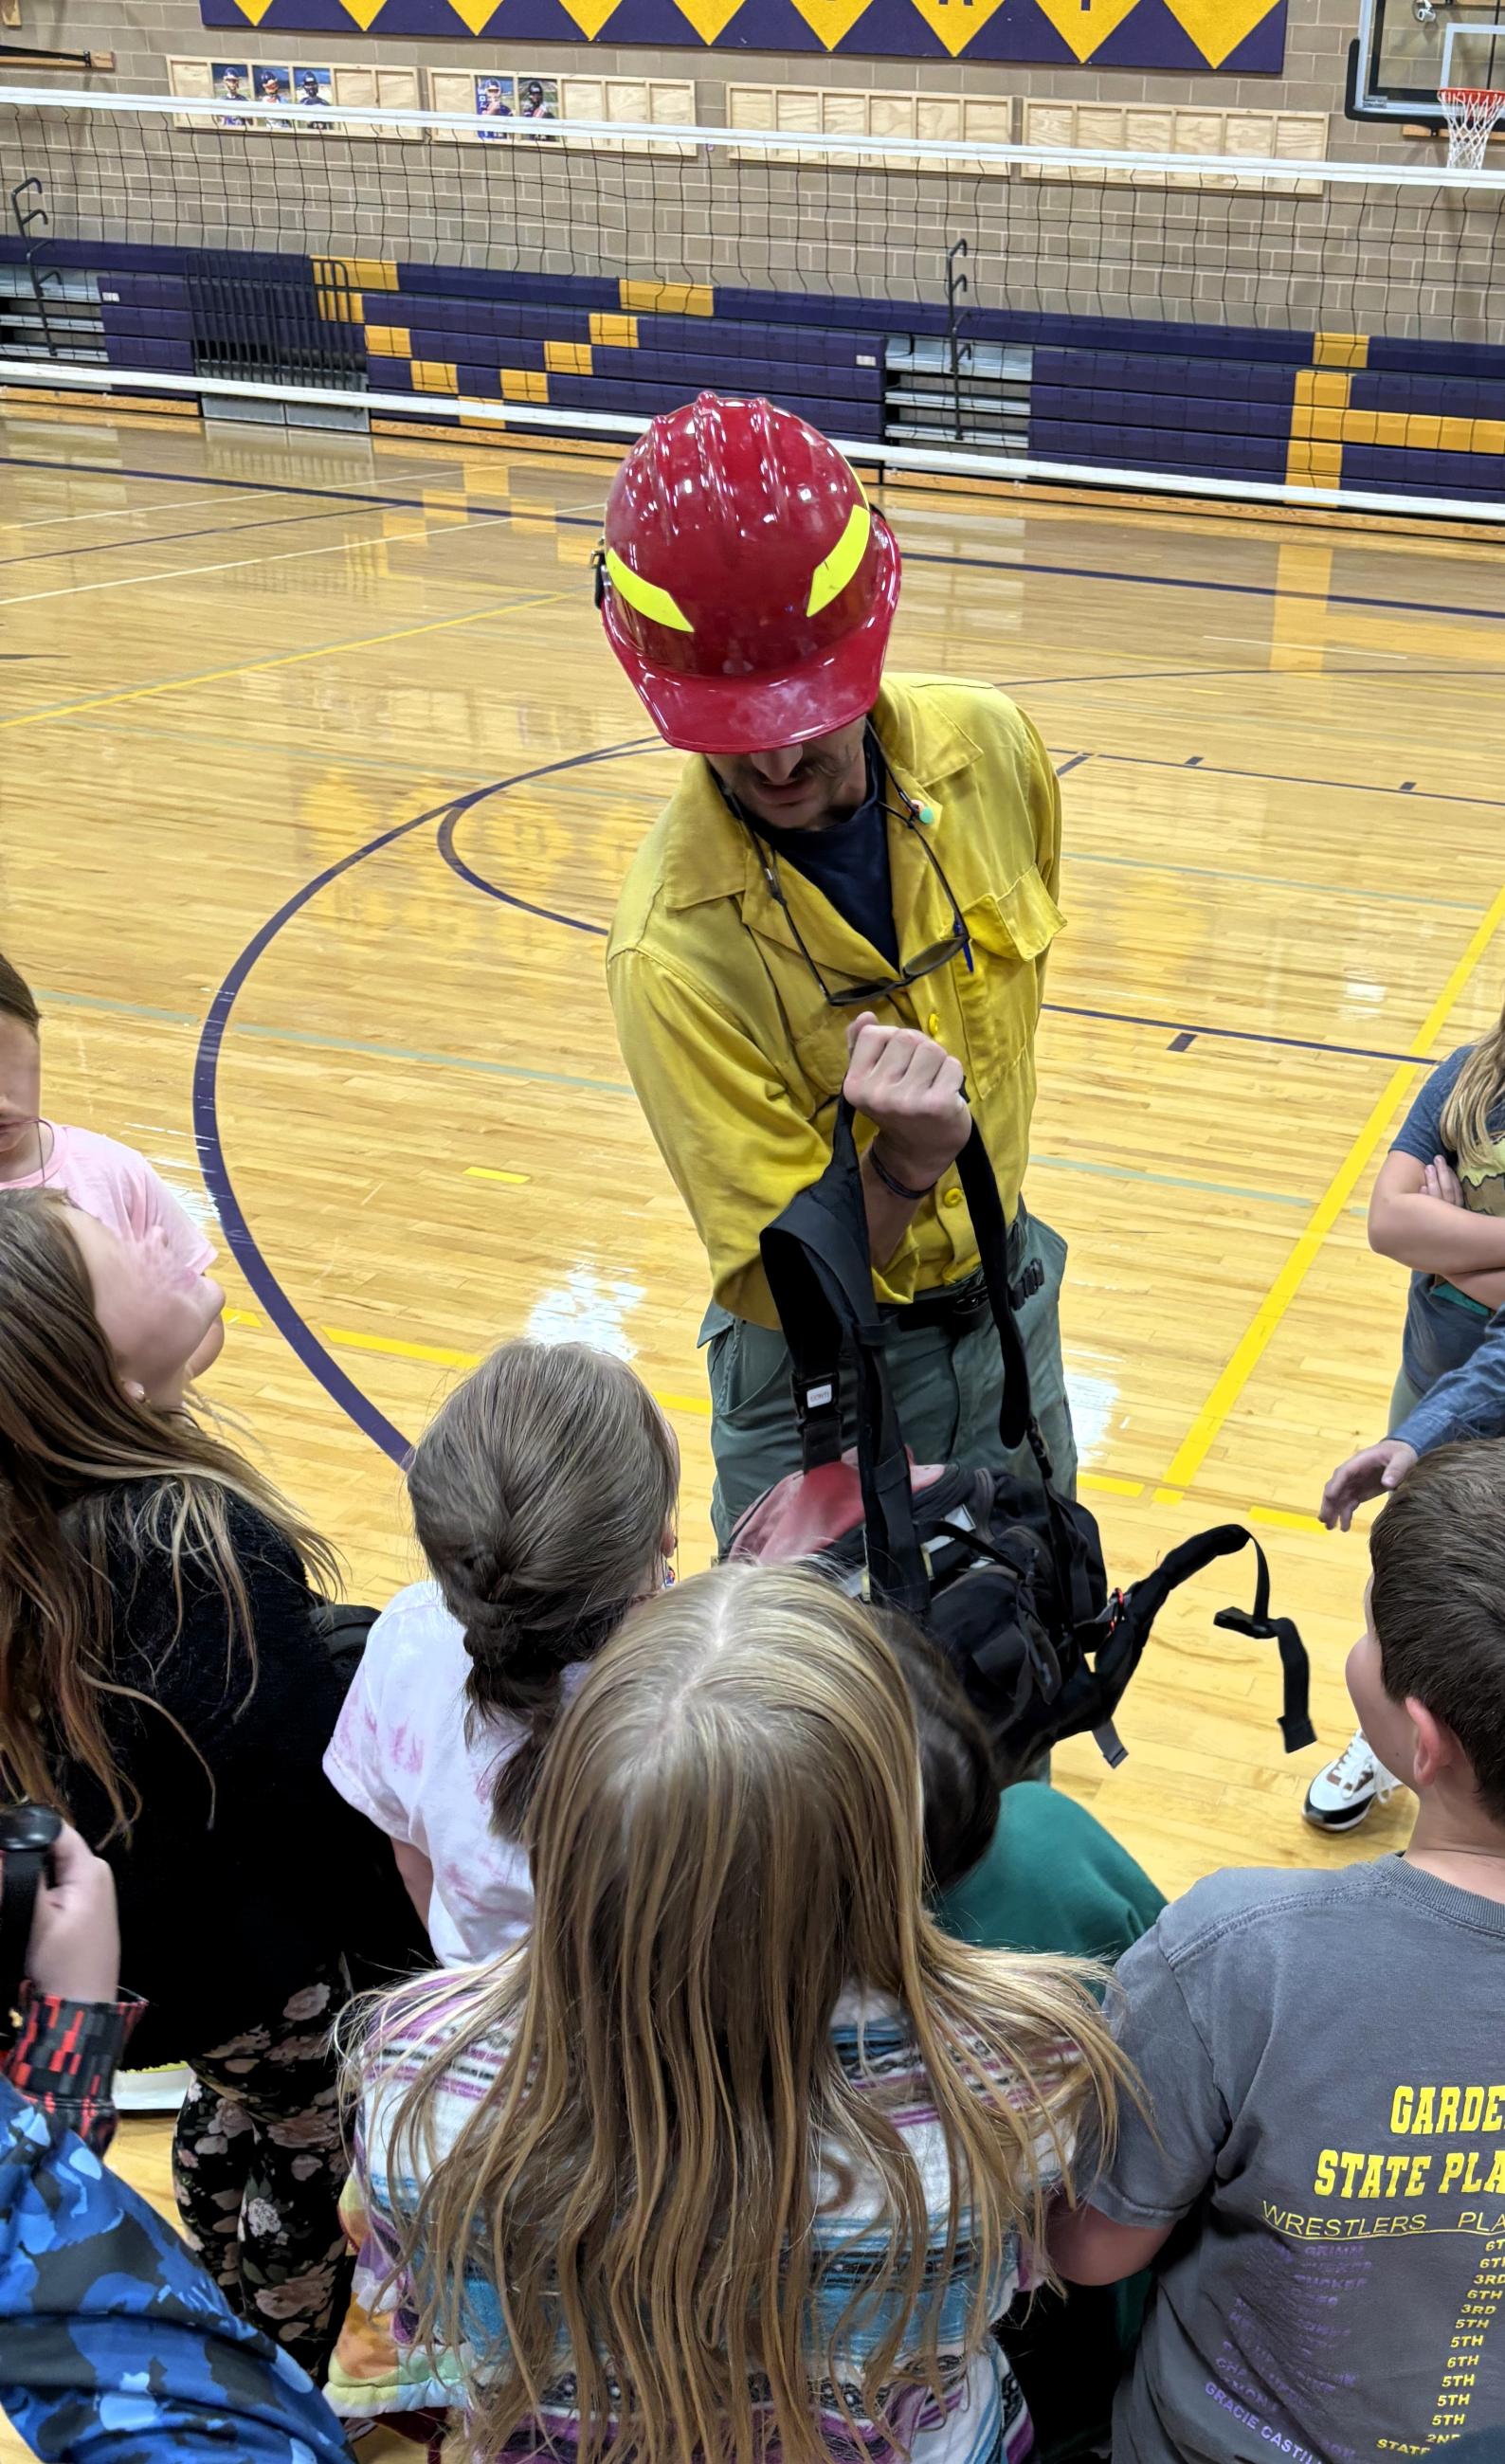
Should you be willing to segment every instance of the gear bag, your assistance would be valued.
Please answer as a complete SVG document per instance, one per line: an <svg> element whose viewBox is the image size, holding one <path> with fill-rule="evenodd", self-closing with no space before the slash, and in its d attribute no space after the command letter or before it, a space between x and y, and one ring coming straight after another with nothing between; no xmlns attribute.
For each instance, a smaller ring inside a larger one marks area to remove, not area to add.
<svg viewBox="0 0 1505 2464"><path fill-rule="evenodd" d="M839 1098L830 1164L761 1236L763 1262L789 1353L804 1464L741 1517L727 1554L771 1563L817 1554L844 1587L910 1613L943 1650L988 1727L1006 1768L1021 1769L1064 1737L1090 1730L1111 1765L1124 1758L1113 1719L1168 1595L1215 1560L1251 1547L1257 1570L1252 1612L1225 1608L1215 1625L1277 1647L1284 1679L1280 1728L1288 1753L1316 1741L1308 1711L1308 1658L1295 1622L1270 1615L1269 1567L1254 1534L1239 1524L1217 1525L1180 1543L1153 1572L1126 1590L1109 1589L1096 1520L1082 1505L1061 1496L1031 1408L1027 1362L1008 1280L1007 1228L993 1174L976 1126L958 1162L1004 1362L1000 1451L1028 1446L1036 1476L948 1466L913 1467L903 1444L884 1363L884 1317L874 1292L864 1198L851 1106ZM855 1463L842 1452L843 1374L849 1375L856 1420Z"/></svg>

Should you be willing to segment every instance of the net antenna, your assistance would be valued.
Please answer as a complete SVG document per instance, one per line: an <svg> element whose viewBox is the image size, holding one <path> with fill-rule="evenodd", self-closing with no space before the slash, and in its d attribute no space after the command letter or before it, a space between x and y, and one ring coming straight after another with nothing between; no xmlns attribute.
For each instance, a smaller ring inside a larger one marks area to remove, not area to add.
<svg viewBox="0 0 1505 2464"><path fill-rule="evenodd" d="M1494 22L1473 25L1460 22L1448 27L1438 98L1448 124L1448 165L1450 169L1475 170L1483 168L1489 141L1505 112L1505 28Z"/></svg>

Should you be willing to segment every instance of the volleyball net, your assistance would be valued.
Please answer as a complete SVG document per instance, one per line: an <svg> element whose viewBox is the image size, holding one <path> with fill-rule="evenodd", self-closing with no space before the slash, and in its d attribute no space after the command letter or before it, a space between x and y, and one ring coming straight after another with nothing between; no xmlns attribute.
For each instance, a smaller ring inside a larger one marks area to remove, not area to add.
<svg viewBox="0 0 1505 2464"><path fill-rule="evenodd" d="M11 218L0 240L0 382L197 394L208 403L341 403L363 417L541 429L620 441L698 387L765 392L814 418L844 444L893 467L1088 480L1296 500L1391 503L1505 517L1505 174L1326 159L1326 121L1245 112L1122 113L1121 143L1055 144L1062 115L1014 105L991 98L814 96L787 111L776 89L739 89L741 125L697 125L691 86L645 95L655 119L605 116L606 81L570 80L601 116L581 117L569 93L529 117L382 108L326 89L254 102L222 93L144 97L0 89L0 183Z"/></svg>

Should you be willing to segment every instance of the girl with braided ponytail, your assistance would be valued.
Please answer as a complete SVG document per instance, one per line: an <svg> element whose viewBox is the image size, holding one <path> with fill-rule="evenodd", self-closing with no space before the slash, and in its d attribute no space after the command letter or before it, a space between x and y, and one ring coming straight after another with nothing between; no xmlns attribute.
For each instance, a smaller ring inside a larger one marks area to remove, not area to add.
<svg viewBox="0 0 1505 2464"><path fill-rule="evenodd" d="M582 1344L504 1343L450 1396L415 1450L407 1475L414 1525L432 1577L404 1589L376 1621L323 1765L336 1790L390 1837L399 1867L442 1963L484 1962L516 1943L530 1925L533 1894L520 1833L548 1738L582 1670L621 1624L631 1607L669 1581L679 1465L676 1442L646 1387L621 1360Z"/></svg>

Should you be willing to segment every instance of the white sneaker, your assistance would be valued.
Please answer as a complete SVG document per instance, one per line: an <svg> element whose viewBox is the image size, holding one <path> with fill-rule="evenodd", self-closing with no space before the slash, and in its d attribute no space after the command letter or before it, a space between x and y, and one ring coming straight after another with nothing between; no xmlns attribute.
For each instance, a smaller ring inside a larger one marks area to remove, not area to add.
<svg viewBox="0 0 1505 2464"><path fill-rule="evenodd" d="M156 2068L119 2071L114 2081L113 2101L121 2114L175 2114L183 2103L192 2082L192 2074L187 2066L161 2066Z"/></svg>
<svg viewBox="0 0 1505 2464"><path fill-rule="evenodd" d="M1376 1803L1383 1803L1404 1784L1379 1759L1361 1732L1358 1730L1340 1755L1314 1778L1307 1792L1303 1811L1307 1822L1329 1833L1346 1832L1363 1822Z"/></svg>

